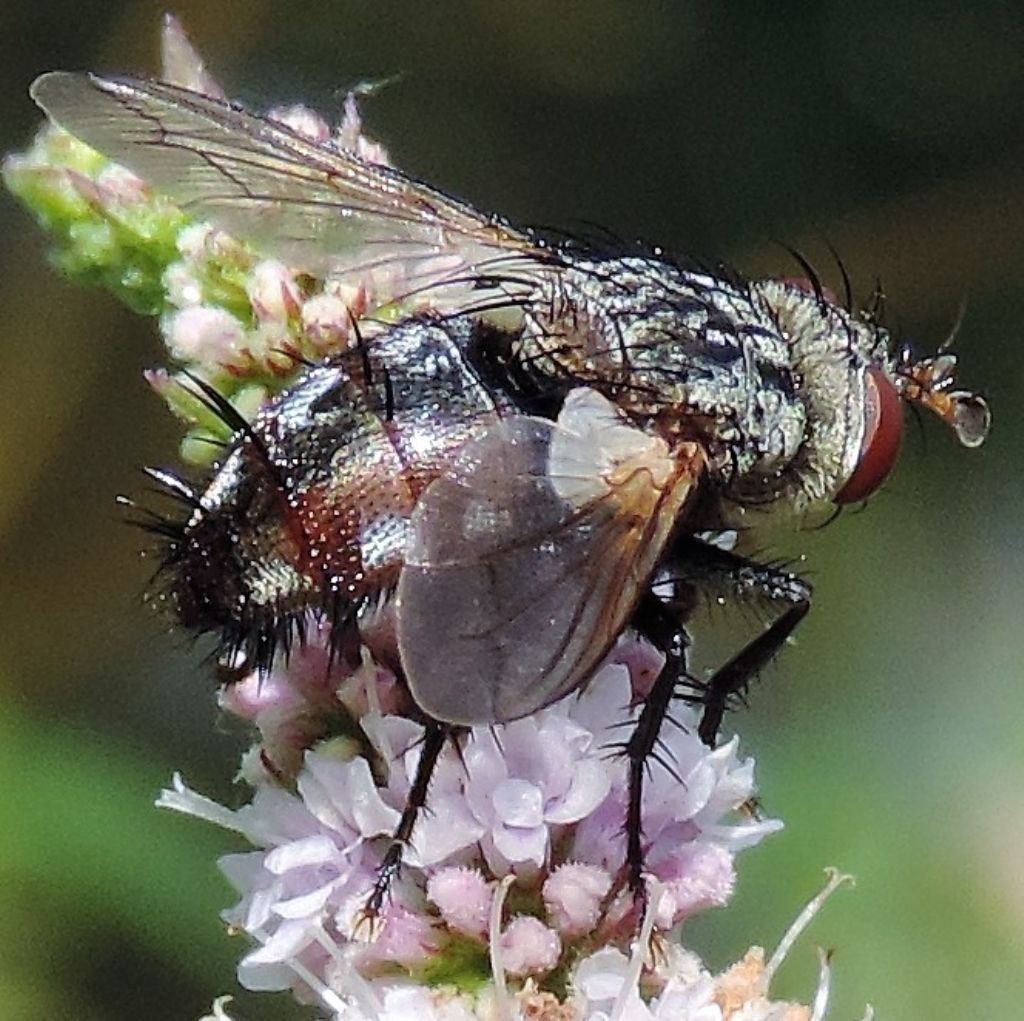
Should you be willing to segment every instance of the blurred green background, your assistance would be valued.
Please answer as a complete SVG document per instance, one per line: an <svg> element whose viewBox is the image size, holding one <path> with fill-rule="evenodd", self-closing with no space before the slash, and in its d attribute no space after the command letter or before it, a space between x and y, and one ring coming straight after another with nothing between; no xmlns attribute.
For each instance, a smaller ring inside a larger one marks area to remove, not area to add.
<svg viewBox="0 0 1024 1021"><path fill-rule="evenodd" d="M969 303L960 343L964 380L990 395L996 428L980 452L962 451L936 422L910 431L900 470L864 514L848 514L826 531L793 535L781 552L807 553L818 600L795 645L752 693L752 710L733 720L757 760L766 810L787 820L787 831L744 857L735 906L694 922L686 939L720 966L757 941L771 946L831 863L858 875L857 890L839 893L783 973L780 992L806 996L814 985L814 943L836 948L833 1018L855 1019L869 1001L883 1018L1020 1018L1024 996L1024 566L1021 402L1024 386L1024 4L862 1L858 3L411 2L256 3L178 3L177 12L229 92L258 106L299 99L333 111L341 90L361 79L403 75L364 107L371 132L389 144L400 167L520 221L566 226L590 222L692 253L726 257L748 273L794 274L795 266L770 238L800 246L835 287L826 241L840 252L863 299L883 279L893 325L926 348L944 338L965 295ZM0 198L0 572L3 582L0 726L0 1018L190 1019L233 985L233 961L243 947L223 934L216 912L231 899L212 862L227 838L150 805L176 768L198 787L227 798L241 738L216 724L211 684L194 649L139 604L148 569L136 557L141 537L122 524L112 496L141 488L140 464L173 463L178 431L139 375L162 356L154 324L126 313L105 295L73 288L46 268L44 237L8 197ZM34 75L52 68L155 71L160 5L18 0L0 6L0 150L22 147L38 120L26 90ZM292 1016L284 999L242 997L240 1018Z"/></svg>

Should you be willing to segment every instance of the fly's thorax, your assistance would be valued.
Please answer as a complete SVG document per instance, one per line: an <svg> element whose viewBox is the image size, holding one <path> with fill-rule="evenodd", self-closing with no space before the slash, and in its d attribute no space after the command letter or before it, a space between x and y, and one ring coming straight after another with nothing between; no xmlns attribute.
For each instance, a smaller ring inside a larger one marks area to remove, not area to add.
<svg viewBox="0 0 1024 1021"><path fill-rule="evenodd" d="M752 499L765 497L765 489L786 470L797 455L805 436L807 412L799 391L791 347L772 310L746 282L725 273L719 275L654 259L632 258L577 263L560 279L559 290L523 334L530 359L552 365L552 374L570 375L609 394L628 415L683 440L699 441L708 453L708 471L723 487L746 486Z"/></svg>
<svg viewBox="0 0 1024 1021"><path fill-rule="evenodd" d="M678 438L702 442L706 450L709 474L721 494L724 518L742 517L747 509L803 515L838 498L858 467L869 425L870 392L876 384L894 399L893 366L886 334L800 282L776 281L747 282L731 274L679 266L654 258L574 260L528 319L523 334L524 351L534 365L546 366L553 377L570 377L612 396L626 413Z"/></svg>

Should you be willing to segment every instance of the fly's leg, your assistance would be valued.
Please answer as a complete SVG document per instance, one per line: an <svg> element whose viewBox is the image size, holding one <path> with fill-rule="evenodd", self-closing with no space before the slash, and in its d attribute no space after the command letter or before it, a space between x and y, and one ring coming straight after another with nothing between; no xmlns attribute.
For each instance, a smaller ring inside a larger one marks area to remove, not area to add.
<svg viewBox="0 0 1024 1021"><path fill-rule="evenodd" d="M741 650L716 672L708 682L703 700L703 711L697 734L708 747L715 747L724 714L731 701L746 688L751 678L769 663L809 610L810 606L809 598L804 598L790 606L768 629Z"/></svg>
<svg viewBox="0 0 1024 1021"><path fill-rule="evenodd" d="M643 783L648 761L655 754L659 732L675 696L704 706L697 733L707 746L714 746L725 710L744 691L752 677L768 664L809 610L812 590L808 582L789 572L763 565L685 535L675 541L664 566L677 589L673 598L664 600L650 592L638 604L631 626L666 656L664 666L645 700L637 724L624 749L628 762L628 800L626 822L626 875L635 902L642 913L645 898L642 817ZM686 674L686 648L689 640L684 626L700 595L708 592L724 592L740 600L752 600L785 607L769 626L703 683Z"/></svg>
<svg viewBox="0 0 1024 1021"><path fill-rule="evenodd" d="M646 899L646 889L643 879L644 861L642 819L643 784L649 758L654 754L662 724L685 673L686 633L678 617L657 597L649 592L641 601L634 614L632 626L665 655L665 662L645 701L635 727L624 748L628 764L628 799L626 819L626 871L628 883L638 910L638 917L642 917Z"/></svg>
<svg viewBox="0 0 1024 1021"><path fill-rule="evenodd" d="M425 806L429 787L439 756L453 729L448 725L431 719L426 726L419 762L398 824L378 870L376 879L366 905L365 912L370 919L379 917L393 883L400 873L405 849L409 842L420 812Z"/></svg>
<svg viewBox="0 0 1024 1021"><path fill-rule="evenodd" d="M725 711L745 690L751 680L770 662L810 609L812 587L808 582L789 572L761 564L688 536L683 536L674 543L669 562L669 570L677 574L676 580L697 591L721 591L738 600L753 600L770 605L774 609L785 607L768 627L715 672L709 680L700 686L699 702L704 708L697 734L709 748L715 745Z"/></svg>

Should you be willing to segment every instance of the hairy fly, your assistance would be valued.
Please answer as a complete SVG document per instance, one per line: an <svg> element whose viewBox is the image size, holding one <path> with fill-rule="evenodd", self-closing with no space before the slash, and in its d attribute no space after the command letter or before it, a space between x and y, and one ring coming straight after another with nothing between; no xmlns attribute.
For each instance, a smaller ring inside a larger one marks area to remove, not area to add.
<svg viewBox="0 0 1024 1021"><path fill-rule="evenodd" d="M898 457L906 402L937 412L968 448L982 443L990 420L984 400L955 386L955 356L947 351L919 361L894 345L875 317L839 303L809 281L749 280L651 253L623 253L514 227L410 178L211 97L160 82L57 72L38 78L32 95L54 121L165 192L182 208L304 272L338 280L373 269L398 269L422 312L367 334L355 347L307 371L247 422L207 382L195 379L199 394L232 425L234 439L201 492L162 472L155 476L189 505L188 519L166 537L170 598L183 625L218 636L223 653L265 669L304 639L312 621L328 622L335 651L361 641L403 678L428 727L420 768L376 897L379 901L427 794L431 768L448 735L461 726L514 720L582 688L625 628L636 629L665 653L665 665L624 748L629 760L628 879L638 889L642 865L640 809L644 770L673 697L702 703L701 737L713 745L724 711L806 615L812 590L800 577L703 541L704 533L747 528L865 499L882 483ZM703 683L686 674L687 618L705 590L762 601L774 614L769 626Z"/></svg>

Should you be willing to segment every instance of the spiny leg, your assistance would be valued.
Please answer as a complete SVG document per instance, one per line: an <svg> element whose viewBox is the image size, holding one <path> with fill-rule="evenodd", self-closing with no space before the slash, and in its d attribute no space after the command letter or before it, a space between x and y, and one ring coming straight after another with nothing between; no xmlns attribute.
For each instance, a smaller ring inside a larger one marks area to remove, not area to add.
<svg viewBox="0 0 1024 1021"><path fill-rule="evenodd" d="M646 890L643 880L644 862L642 820L643 782L648 760L654 751L662 725L678 686L685 673L686 633L680 621L660 599L649 592L639 603L632 622L633 627L665 655L665 662L645 701L635 728L625 746L625 753L628 764L628 799L626 819L626 867L628 884L641 914L646 898Z"/></svg>
<svg viewBox="0 0 1024 1021"><path fill-rule="evenodd" d="M707 747L715 747L724 714L731 700L745 689L751 679L770 662L810 609L810 598L805 598L791 606L764 631L715 672L707 683L703 704L703 711L697 733Z"/></svg>
<svg viewBox="0 0 1024 1021"><path fill-rule="evenodd" d="M760 564L686 535L675 541L664 565L677 589L673 598L664 600L650 592L640 601L631 623L634 629L665 655L665 664L647 697L633 732L624 749L628 762L628 798L626 822L626 867L628 883L639 906L644 904L642 811L644 770L654 753L661 728L674 697L680 696L704 706L698 733L706 745L714 746L722 718L730 702L773 657L810 608L811 585L788 571ZM763 599L772 605L789 604L772 624L713 674L705 684L686 675L686 648L689 640L684 626L700 595L709 588L727 590L735 599Z"/></svg>
<svg viewBox="0 0 1024 1021"><path fill-rule="evenodd" d="M372 890L366 905L366 913L371 919L379 916L390 891L391 885L400 873L405 849L410 840L420 812L425 806L430 783L440 754L453 731L450 725L429 719L425 730L419 762L401 815L390 844L385 852Z"/></svg>
<svg viewBox="0 0 1024 1021"><path fill-rule="evenodd" d="M696 591L719 590L738 600L756 599L767 603L775 610L781 605L787 607L766 629L738 652L701 686L700 702L704 709L697 733L706 745L714 747L724 714L732 701L745 690L751 679L770 662L810 609L812 587L807 581L790 572L768 565L762 565L742 556L701 541L691 536L680 536L673 545L667 566L674 576L673 580Z"/></svg>

